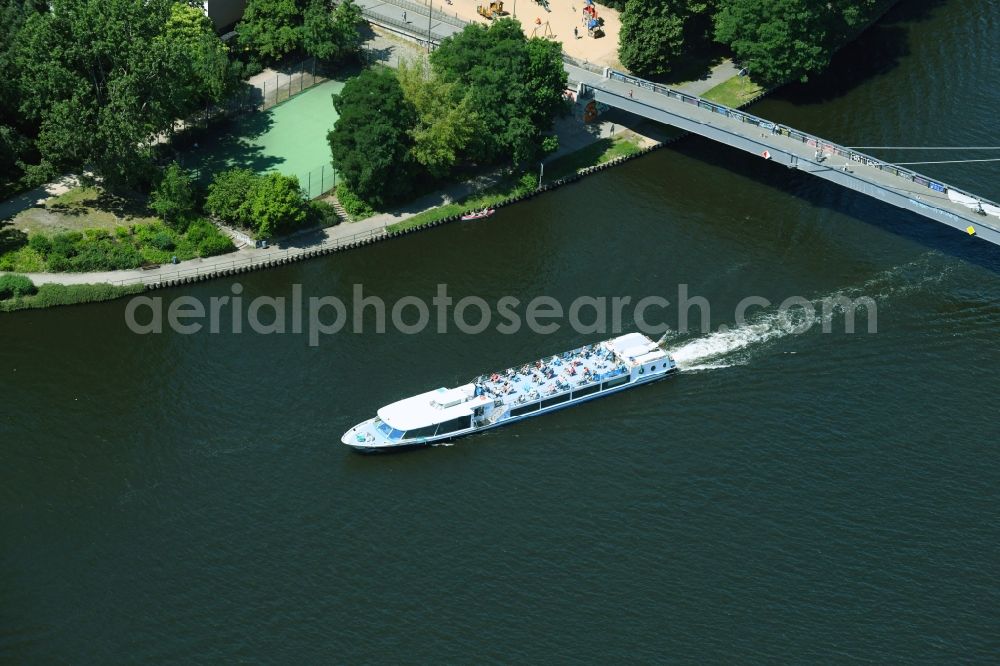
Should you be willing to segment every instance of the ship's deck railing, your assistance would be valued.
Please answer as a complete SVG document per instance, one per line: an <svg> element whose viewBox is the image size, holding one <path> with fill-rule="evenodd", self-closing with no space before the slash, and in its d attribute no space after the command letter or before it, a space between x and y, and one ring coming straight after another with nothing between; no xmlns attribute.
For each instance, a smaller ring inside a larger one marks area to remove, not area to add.
<svg viewBox="0 0 1000 666"><path fill-rule="evenodd" d="M977 200L984 204L997 206L997 204L965 190L936 180L906 168L887 162L816 136L779 123L773 122L727 106L659 84L615 70L605 70L605 77L651 91L655 93L759 127L774 134L788 137L809 145L826 154L835 154L865 165L873 167L940 193L951 191Z"/></svg>

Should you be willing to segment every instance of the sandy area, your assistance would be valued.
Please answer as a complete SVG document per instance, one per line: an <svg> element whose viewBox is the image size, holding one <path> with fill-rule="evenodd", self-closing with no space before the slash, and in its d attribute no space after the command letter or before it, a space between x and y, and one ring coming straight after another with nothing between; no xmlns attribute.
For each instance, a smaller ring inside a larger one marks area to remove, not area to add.
<svg viewBox="0 0 1000 666"><path fill-rule="evenodd" d="M618 66L617 49L621 23L618 11L601 5L595 5L599 17L604 19L604 36L596 39L588 36L583 20L583 0L548 0L549 11L533 0L505 0L504 10L521 21L527 35L544 36L548 34L546 23L551 30L551 39L562 42L564 52L571 56L604 66ZM437 0L433 5L448 13L453 13L468 21L489 22L477 13L476 6L489 4L488 0L453 0L450 5L442 0ZM579 37L575 39L573 33L574 27L578 29Z"/></svg>

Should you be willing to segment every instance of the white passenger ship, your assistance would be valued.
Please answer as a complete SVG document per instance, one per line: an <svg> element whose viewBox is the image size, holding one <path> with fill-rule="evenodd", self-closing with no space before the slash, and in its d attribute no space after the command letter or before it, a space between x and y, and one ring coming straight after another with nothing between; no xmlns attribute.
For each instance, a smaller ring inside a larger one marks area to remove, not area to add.
<svg viewBox="0 0 1000 666"><path fill-rule="evenodd" d="M440 388L393 403L379 409L376 416L355 426L343 435L341 442L363 452L377 452L427 445L500 426L661 379L677 370L676 362L657 343L641 333L631 333L503 371L478 377L472 382L456 388Z"/></svg>

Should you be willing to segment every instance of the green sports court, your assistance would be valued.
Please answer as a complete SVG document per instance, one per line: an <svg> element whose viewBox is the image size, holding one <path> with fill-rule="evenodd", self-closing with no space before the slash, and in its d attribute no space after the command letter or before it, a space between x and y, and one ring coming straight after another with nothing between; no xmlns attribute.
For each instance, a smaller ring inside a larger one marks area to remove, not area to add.
<svg viewBox="0 0 1000 666"><path fill-rule="evenodd" d="M228 122L219 129L212 131L191 147L184 159L185 166L196 170L203 180L208 180L213 173L235 167L249 168L259 173L274 171L298 177L301 185L313 197L318 196L334 186L334 175L326 136L338 117L332 105L331 96L343 88L343 82L330 80L319 84L264 112L251 113Z"/></svg>

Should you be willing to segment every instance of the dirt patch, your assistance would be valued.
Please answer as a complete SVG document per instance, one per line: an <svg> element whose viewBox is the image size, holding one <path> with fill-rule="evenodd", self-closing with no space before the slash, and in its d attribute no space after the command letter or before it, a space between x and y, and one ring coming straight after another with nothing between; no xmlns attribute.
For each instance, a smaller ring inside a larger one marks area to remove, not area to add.
<svg viewBox="0 0 1000 666"><path fill-rule="evenodd" d="M12 220L13 226L29 234L39 232L50 235L66 231L80 231L87 228L98 228L112 230L116 227L156 221L156 217L139 197L114 195L94 187L76 187L60 195L47 199L43 202L20 212Z"/></svg>

